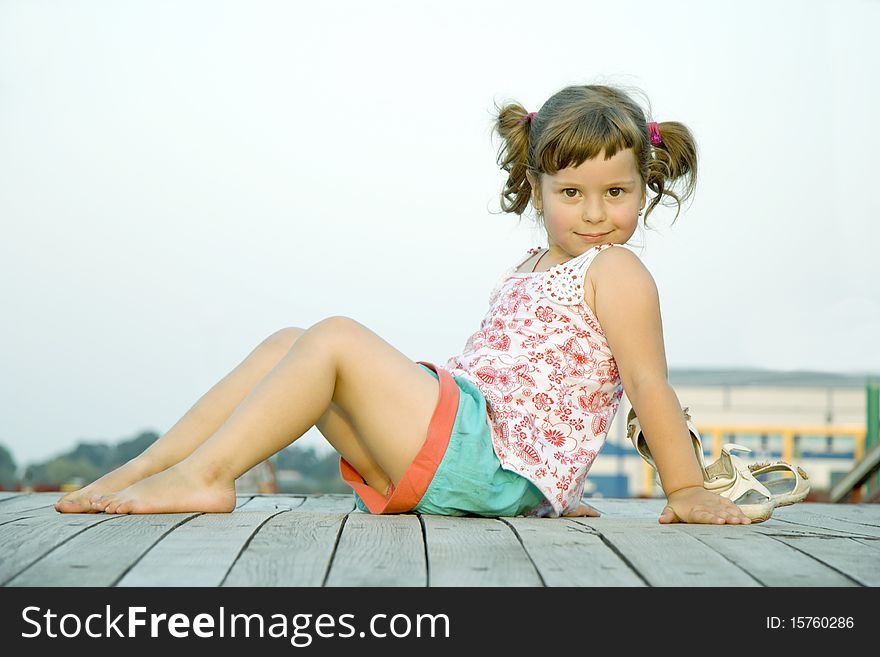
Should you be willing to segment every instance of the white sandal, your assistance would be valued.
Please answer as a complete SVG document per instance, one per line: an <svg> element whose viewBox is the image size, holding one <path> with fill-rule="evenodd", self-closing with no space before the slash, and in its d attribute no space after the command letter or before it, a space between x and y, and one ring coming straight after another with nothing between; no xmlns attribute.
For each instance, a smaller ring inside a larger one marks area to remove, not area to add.
<svg viewBox="0 0 880 657"><path fill-rule="evenodd" d="M646 441L641 431L640 423L632 407L627 415L627 436L632 442L636 450L639 454L654 470L655 475L654 480L659 486L661 484L658 471L652 457ZM704 457L701 438L695 427L691 421L691 417L688 412L688 407L684 407L682 410L693 440L695 453L699 464L704 473L704 480L707 478L705 474L706 467Z"/></svg>
<svg viewBox="0 0 880 657"><path fill-rule="evenodd" d="M721 455L718 460L708 466L705 463L702 447L702 440L685 406L682 410L693 441L695 453L704 477L704 488L733 501L747 517L756 522L767 520L771 515L776 503L770 490L754 477L747 464L731 454L732 450L751 451L750 449L733 443L728 443L723 446ZM660 484L660 477L635 413L632 408L627 416L628 436L639 454L655 470L655 481Z"/></svg>
<svg viewBox="0 0 880 657"><path fill-rule="evenodd" d="M811 488L807 473L801 468L780 460L775 462L750 464L748 467L752 475L764 485L771 493L777 507L789 505L803 501L809 493ZM763 477L774 472L790 473L792 476Z"/></svg>

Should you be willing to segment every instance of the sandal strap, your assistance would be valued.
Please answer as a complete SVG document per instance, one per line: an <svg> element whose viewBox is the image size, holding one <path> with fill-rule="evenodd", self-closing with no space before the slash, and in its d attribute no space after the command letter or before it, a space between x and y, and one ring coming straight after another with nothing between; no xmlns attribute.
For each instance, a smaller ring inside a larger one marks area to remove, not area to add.
<svg viewBox="0 0 880 657"><path fill-rule="evenodd" d="M735 485L741 489L741 493L735 497L731 496L731 499L735 499L740 495L750 490L754 490L764 495L769 499L773 497L772 493L767 489L765 485L755 478L745 462L731 453L731 448L736 448L743 449L750 452L750 449L733 443L728 443L723 446L721 454L726 456L739 475Z"/></svg>
<svg viewBox="0 0 880 657"><path fill-rule="evenodd" d="M752 474L762 474L769 472L780 470L789 470L797 478L808 480L809 478L806 472L799 466L791 464L781 460L778 461L749 464L748 467Z"/></svg>
<svg viewBox="0 0 880 657"><path fill-rule="evenodd" d="M646 439L642 433L640 423L632 407L627 414L627 436L637 452L655 471L655 481L662 487L658 470L649 450ZM710 478L707 472L701 437L692 421L688 412L689 408L685 406L682 410L692 441L695 455L703 472L704 482Z"/></svg>
<svg viewBox="0 0 880 657"><path fill-rule="evenodd" d="M749 465L738 457L734 456L734 452L752 453L751 448L735 443L725 443L722 447L722 455L712 464L706 465L702 451L702 441L689 413L689 407L683 407L682 411L694 445L694 450L704 474L704 488L734 501L750 491L754 491L767 498L768 503L773 503L774 497L770 490L753 475L755 471L762 472L782 468L791 468L797 478L807 479L806 473L800 468L781 461L775 462ZM658 471L652 457L634 409L630 409L627 419L627 435L637 452L654 470L655 475L654 480L662 487Z"/></svg>

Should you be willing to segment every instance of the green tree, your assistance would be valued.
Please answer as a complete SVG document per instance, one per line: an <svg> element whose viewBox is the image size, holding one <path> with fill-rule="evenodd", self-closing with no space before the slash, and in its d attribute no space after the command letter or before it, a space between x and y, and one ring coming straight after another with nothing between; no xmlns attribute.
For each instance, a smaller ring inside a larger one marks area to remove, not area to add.
<svg viewBox="0 0 880 657"><path fill-rule="evenodd" d="M149 432L143 432L134 438L129 440L118 443L115 449L113 468L129 461L142 453L159 438L159 434L150 430Z"/></svg>
<svg viewBox="0 0 880 657"><path fill-rule="evenodd" d="M0 444L0 487L8 490L16 488L18 481L16 474L17 468L11 452L2 444Z"/></svg>
<svg viewBox="0 0 880 657"><path fill-rule="evenodd" d="M139 455L159 437L155 431L141 432L134 438L121 441L114 446L103 442L89 442L81 441L70 451L46 461L28 465L24 474L24 482L30 485L42 485L57 486L80 479L86 484L91 482Z"/></svg>
<svg viewBox="0 0 880 657"><path fill-rule="evenodd" d="M106 470L112 466L114 449L105 443L92 443L80 442L69 452L60 457L72 462L82 462L89 463L99 469Z"/></svg>
<svg viewBox="0 0 880 657"><path fill-rule="evenodd" d="M300 480L294 483L281 483L279 492L312 494L313 493L346 493L351 491L350 487L342 481L339 469L339 455L334 450L320 457L313 447L300 447L295 444L282 450L271 459L277 470L290 470L298 472L302 476Z"/></svg>
<svg viewBox="0 0 880 657"><path fill-rule="evenodd" d="M88 460L82 458L74 459L66 457L59 457L49 461L46 465L46 476L48 483L59 485L73 480L81 479L85 485L98 478L104 474L104 470Z"/></svg>

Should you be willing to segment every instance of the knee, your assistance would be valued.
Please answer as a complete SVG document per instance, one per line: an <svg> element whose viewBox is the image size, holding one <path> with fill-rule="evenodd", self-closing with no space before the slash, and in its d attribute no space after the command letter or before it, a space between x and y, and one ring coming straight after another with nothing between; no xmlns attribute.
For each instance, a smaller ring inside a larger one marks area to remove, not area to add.
<svg viewBox="0 0 880 657"><path fill-rule="evenodd" d="M265 339L261 345L280 350L286 353L293 345L307 330L297 327L286 327L277 331Z"/></svg>
<svg viewBox="0 0 880 657"><path fill-rule="evenodd" d="M320 321L309 328L306 332L310 337L310 339L330 345L338 345L343 342L348 343L360 331L364 328L360 323L346 316L331 316Z"/></svg>
<svg viewBox="0 0 880 657"><path fill-rule="evenodd" d="M345 316L331 316L320 321L313 325L307 332L333 336L341 336L346 335L363 327L357 321Z"/></svg>

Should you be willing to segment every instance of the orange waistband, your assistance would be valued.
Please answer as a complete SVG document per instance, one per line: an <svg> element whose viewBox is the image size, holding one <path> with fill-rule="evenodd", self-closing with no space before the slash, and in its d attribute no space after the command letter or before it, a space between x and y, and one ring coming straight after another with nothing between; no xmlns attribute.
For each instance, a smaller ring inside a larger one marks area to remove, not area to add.
<svg viewBox="0 0 880 657"><path fill-rule="evenodd" d="M431 482L437 469L445 454L458 411L460 391L456 382L448 371L429 362L418 361L418 363L429 367L438 374L440 390L438 402L429 425L425 442L397 486L392 483L384 496L366 484L363 478L352 465L340 455L340 472L343 480L354 489L372 514L402 513L413 509L420 501Z"/></svg>

